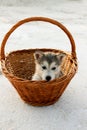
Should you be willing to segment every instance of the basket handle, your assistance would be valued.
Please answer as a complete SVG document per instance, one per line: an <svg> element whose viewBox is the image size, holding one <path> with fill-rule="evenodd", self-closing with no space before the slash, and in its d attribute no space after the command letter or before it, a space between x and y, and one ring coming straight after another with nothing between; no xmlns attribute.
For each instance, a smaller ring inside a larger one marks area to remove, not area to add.
<svg viewBox="0 0 87 130"><path fill-rule="evenodd" d="M6 34L2 42L1 47L1 59L4 60L5 60L5 46L8 39L12 32L21 25L28 22L35 21L41 21L48 22L55 25L59 27L65 32L69 39L71 44L71 53L73 58L76 59L76 51L75 42L71 34L66 27L59 22L55 20L49 18L43 17L29 17L31 18L27 18L20 21L13 26Z"/></svg>

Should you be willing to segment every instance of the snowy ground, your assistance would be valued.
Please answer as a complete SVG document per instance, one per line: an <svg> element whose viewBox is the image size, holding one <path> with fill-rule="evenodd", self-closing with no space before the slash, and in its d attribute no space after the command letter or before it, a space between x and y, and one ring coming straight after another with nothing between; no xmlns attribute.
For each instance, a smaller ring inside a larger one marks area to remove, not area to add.
<svg viewBox="0 0 87 130"><path fill-rule="evenodd" d="M69 30L72 34L74 38L76 43L78 62L79 65L78 72L68 86L66 90L58 102L53 105L46 107L35 107L25 104L20 98L16 91L9 82L4 76L0 75L0 130L87 130L87 64L87 57L86 59L87 51L87 15L87 1L85 0L60 0L62 2L57 1L38 2L34 3L30 2L28 6L24 7L25 6L18 6L14 7L10 6L9 7L3 6L0 7L0 44L6 32L19 20L23 19L27 17L36 16L44 16L52 18L57 20L63 23ZM70 44L68 39L65 34L54 26L46 23L36 22L37 23L32 23L26 24L22 26L13 33L9 39L6 46L6 52L8 52L17 49L28 48L45 47L64 49L68 51L70 51Z"/></svg>

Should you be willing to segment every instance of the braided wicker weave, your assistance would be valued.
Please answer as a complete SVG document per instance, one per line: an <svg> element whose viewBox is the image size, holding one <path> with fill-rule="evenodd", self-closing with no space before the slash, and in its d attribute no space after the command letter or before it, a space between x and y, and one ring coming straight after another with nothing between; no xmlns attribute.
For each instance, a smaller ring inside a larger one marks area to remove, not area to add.
<svg viewBox="0 0 87 130"><path fill-rule="evenodd" d="M76 52L75 43L71 34L62 24L55 20L49 18L41 17L32 17L20 21L11 28L5 36L2 42L1 47L1 62L2 70L5 75L16 89L22 99L26 102L32 105L36 106L40 106L49 105L55 103L59 98L62 94L69 83L71 79L72 79L76 72L78 67L77 68L77 63ZM8 39L12 32L21 25L28 22L32 22L33 21L41 21L48 22L57 26L61 28L65 33L68 37L70 41L71 45L71 54L69 54L63 51L54 49L38 49L43 51L46 52L62 53L62 52L67 54L66 58L63 61L62 66L62 70L64 74L65 75L61 77L48 82L44 81L31 81L31 78L34 73L35 69L35 65L34 58L33 54L37 49L20 50L11 52L8 56L5 56L5 46Z"/></svg>

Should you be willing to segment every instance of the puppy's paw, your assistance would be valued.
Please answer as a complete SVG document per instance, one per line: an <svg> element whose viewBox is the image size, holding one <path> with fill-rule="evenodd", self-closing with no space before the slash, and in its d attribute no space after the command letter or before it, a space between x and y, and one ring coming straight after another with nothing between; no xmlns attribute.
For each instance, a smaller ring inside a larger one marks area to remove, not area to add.
<svg viewBox="0 0 87 130"><path fill-rule="evenodd" d="M32 77L32 81L40 81L41 79L39 75L38 74L34 74Z"/></svg>

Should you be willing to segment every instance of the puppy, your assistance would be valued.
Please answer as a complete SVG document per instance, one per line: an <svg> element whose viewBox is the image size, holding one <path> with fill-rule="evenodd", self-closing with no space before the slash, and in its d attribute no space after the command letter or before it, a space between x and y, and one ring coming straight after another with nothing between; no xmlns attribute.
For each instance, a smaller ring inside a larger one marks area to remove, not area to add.
<svg viewBox="0 0 87 130"><path fill-rule="evenodd" d="M32 80L38 80L36 81L44 80L48 81L52 80L56 78L58 78L63 75L62 71L61 70L61 63L66 54L63 53L57 54L50 52L46 53L45 51L45 53L41 51L36 51L34 55L35 61L36 66L34 75L32 76Z"/></svg>

